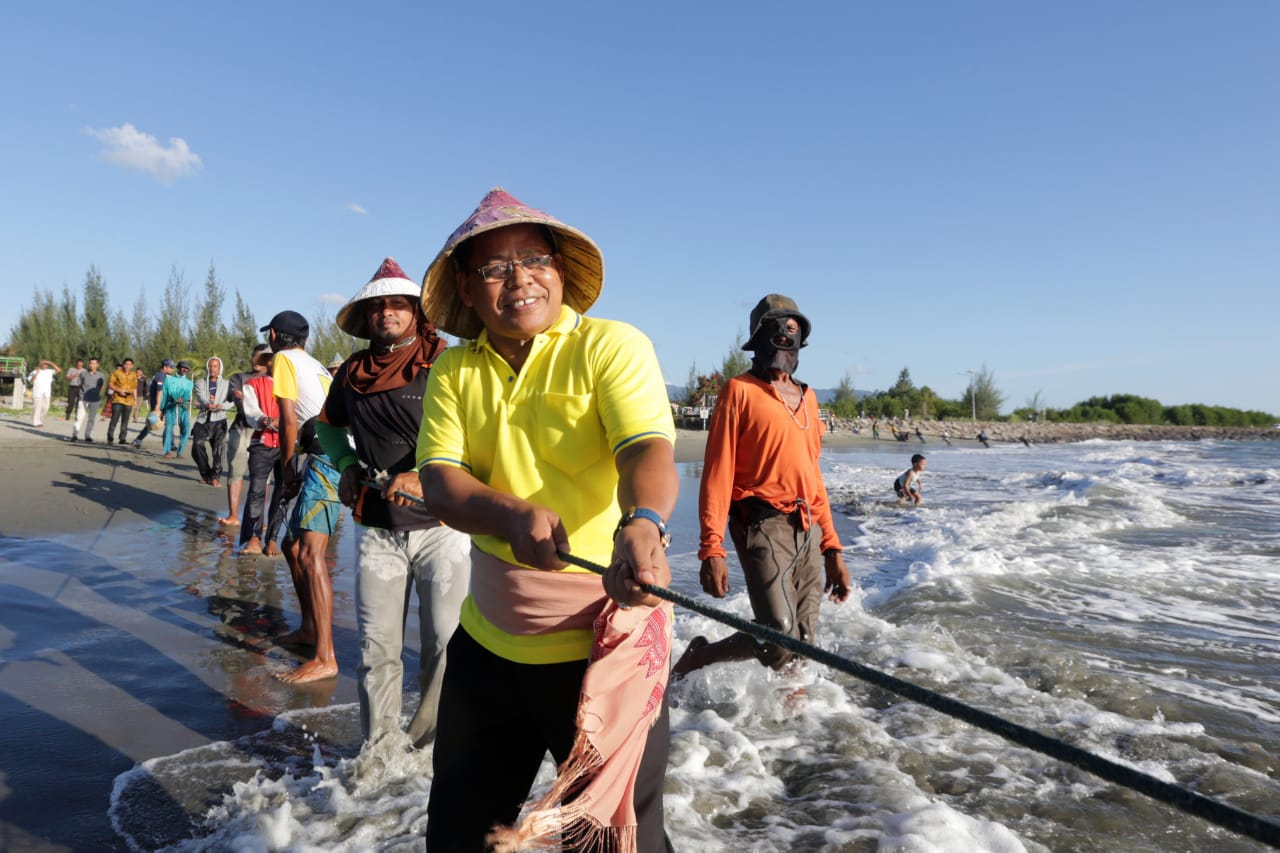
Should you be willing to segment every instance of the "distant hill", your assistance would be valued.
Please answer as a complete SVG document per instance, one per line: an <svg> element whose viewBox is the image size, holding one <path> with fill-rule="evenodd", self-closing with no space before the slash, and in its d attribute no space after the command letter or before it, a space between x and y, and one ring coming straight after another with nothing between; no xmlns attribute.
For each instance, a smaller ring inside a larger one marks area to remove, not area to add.
<svg viewBox="0 0 1280 853"><path fill-rule="evenodd" d="M820 404L830 403L834 398L837 389L831 388L825 389L813 388L814 391ZM684 393L684 385L667 384L668 397L671 402L679 402L683 399ZM857 399L862 399L870 394L871 392L855 390Z"/></svg>

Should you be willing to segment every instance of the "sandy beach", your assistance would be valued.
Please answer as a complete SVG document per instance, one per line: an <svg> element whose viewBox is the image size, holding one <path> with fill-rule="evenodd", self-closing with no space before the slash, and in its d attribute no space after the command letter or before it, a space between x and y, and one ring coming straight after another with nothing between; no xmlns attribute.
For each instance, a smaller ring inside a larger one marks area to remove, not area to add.
<svg viewBox="0 0 1280 853"><path fill-rule="evenodd" d="M142 421L132 422L127 445L106 445L106 423L97 424L94 443L70 443L71 422L50 417L42 428L33 428L28 417L0 416L0 473L6 486L0 518L0 534L22 537L109 529L114 526L134 525L174 509L226 512L226 489L202 485L189 452L182 459L164 459L160 453L160 437L154 433L145 440L142 450L134 450L131 443Z"/></svg>
<svg viewBox="0 0 1280 853"><path fill-rule="evenodd" d="M229 781L199 762L222 767L222 751L251 738L237 754L257 761L263 754L284 761L304 760L320 746L328 757L354 754L359 745L355 680L358 646L354 616L354 542L348 517L329 553L335 592L335 641L341 673L337 679L300 687L283 685L272 676L299 663L297 652L272 645L270 637L297 623L297 605L284 561L236 555L236 531L220 528L216 518L226 512L226 491L201 484L190 455L164 460L157 435L148 436L141 449L105 443L105 424L97 424L95 443L71 443L69 422L54 417L38 430L25 415L0 414L0 470L4 485L0 530L0 733L0 851L128 850L120 830L147 849L180 840L151 830L179 831L218 800ZM682 463L701 462L706 433L680 431L677 455ZM416 666L416 615L410 614L406 667ZM314 714L305 729L281 724L282 714ZM193 756L166 775L152 761L174 765L174 756ZM828 439L839 443L865 440L853 433ZM127 776L133 780L123 793L112 790Z"/></svg>
<svg viewBox="0 0 1280 853"><path fill-rule="evenodd" d="M148 436L141 453L128 445L105 445L105 422L96 428L98 443L69 443L70 422L51 417L42 429L33 428L26 413L0 416L0 471L6 484L0 535L23 536L102 530L121 525L132 525L174 510L226 513L225 489L201 485L190 456L172 460L161 458L159 436ZM1160 427L1093 424L1021 424L924 421L908 425L912 433L918 425L928 442L939 442L945 429L957 446L978 446L973 437L983 428L993 442L1017 442L1025 435L1033 443L1081 441L1098 438L1124 440L1195 440L1201 438L1252 440L1280 440L1280 429ZM852 422L837 421L822 438L826 448L854 447L869 443L895 444L885 425L875 440L865 422L855 434ZM704 455L706 431L681 429L677 431L676 462L699 463ZM131 439L142 422L132 423ZM905 445L915 447L920 442L913 437Z"/></svg>
<svg viewBox="0 0 1280 853"><path fill-rule="evenodd" d="M141 449L105 443L105 424L96 425L94 443L70 443L70 423L54 418L38 430L25 418L0 414L0 469L4 489L0 521L0 738L0 851L128 850L112 823L184 825L162 814L199 814L215 794L194 790L140 791L133 799L159 810L110 815L114 781L139 763L268 731L281 712L355 702L356 636L353 616L334 619L342 675L335 679L300 688L282 685L272 675L297 665L298 655L269 643L269 637L297 622L296 603L283 560L235 556L236 532L220 528L216 519L227 512L225 489L202 485L191 457L163 459L157 435L148 436ZM349 548L354 537L346 534L331 553L341 614L352 614ZM359 741L353 718L344 732L329 735L336 742Z"/></svg>

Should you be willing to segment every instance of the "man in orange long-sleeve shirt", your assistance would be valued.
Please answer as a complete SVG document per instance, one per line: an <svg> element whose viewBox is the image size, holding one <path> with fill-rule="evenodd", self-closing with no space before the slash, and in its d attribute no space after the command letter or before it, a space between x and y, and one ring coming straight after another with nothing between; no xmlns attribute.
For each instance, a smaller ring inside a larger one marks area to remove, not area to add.
<svg viewBox="0 0 1280 853"><path fill-rule="evenodd" d="M751 370L728 381L716 401L708 435L700 493L700 583L706 592L719 599L728 592L728 572L723 538L726 522L742 566L756 622L801 640L813 642L822 594L828 592L832 601L846 601L851 583L818 464L823 429L814 392L794 379L799 349L806 345L811 326L792 299L772 293L759 302L750 315L751 337L742 349L754 352ZM779 670L793 655L778 647L740 632L714 643L696 636L672 671L679 676L719 661L754 659Z"/></svg>

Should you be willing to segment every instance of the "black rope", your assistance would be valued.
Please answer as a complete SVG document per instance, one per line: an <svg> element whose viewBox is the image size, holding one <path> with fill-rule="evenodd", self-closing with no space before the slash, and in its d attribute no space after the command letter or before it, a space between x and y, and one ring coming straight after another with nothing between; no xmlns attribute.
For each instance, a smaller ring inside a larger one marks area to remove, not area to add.
<svg viewBox="0 0 1280 853"><path fill-rule="evenodd" d="M642 584L645 591L764 641L768 642L985 730L995 733L1013 742L1087 771L1105 780L1131 789L1222 827L1280 849L1280 826L1250 813L1130 768L946 696L871 668L775 630L710 606L674 590L650 584ZM562 551L557 554L563 561L599 574L604 574L605 568Z"/></svg>
<svg viewBox="0 0 1280 853"><path fill-rule="evenodd" d="M1231 831L1280 849L1280 826L1253 814L1133 769L923 687L900 679L767 627L710 606L674 590L651 584L641 584L645 592L698 613L718 622L896 694L902 697L1003 737L1013 742L1091 773L1104 780L1126 787ZM565 562L601 575L607 571L603 566L559 550L558 557ZM420 504L426 503L421 499L398 491L400 495ZM379 489L384 486L370 480L362 480L363 484Z"/></svg>

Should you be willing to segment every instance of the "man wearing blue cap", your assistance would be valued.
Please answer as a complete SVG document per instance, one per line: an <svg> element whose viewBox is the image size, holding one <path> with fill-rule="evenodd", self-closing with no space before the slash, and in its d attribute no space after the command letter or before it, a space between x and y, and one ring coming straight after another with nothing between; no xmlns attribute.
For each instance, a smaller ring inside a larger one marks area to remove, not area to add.
<svg viewBox="0 0 1280 853"><path fill-rule="evenodd" d="M140 449L142 440L148 436L152 430L159 429L160 418L159 413L159 397L166 378L174 373L176 366L172 359L165 358L161 364L161 368L152 379L148 388L147 397L150 410L146 420L145 424L133 442L133 449Z"/></svg>

